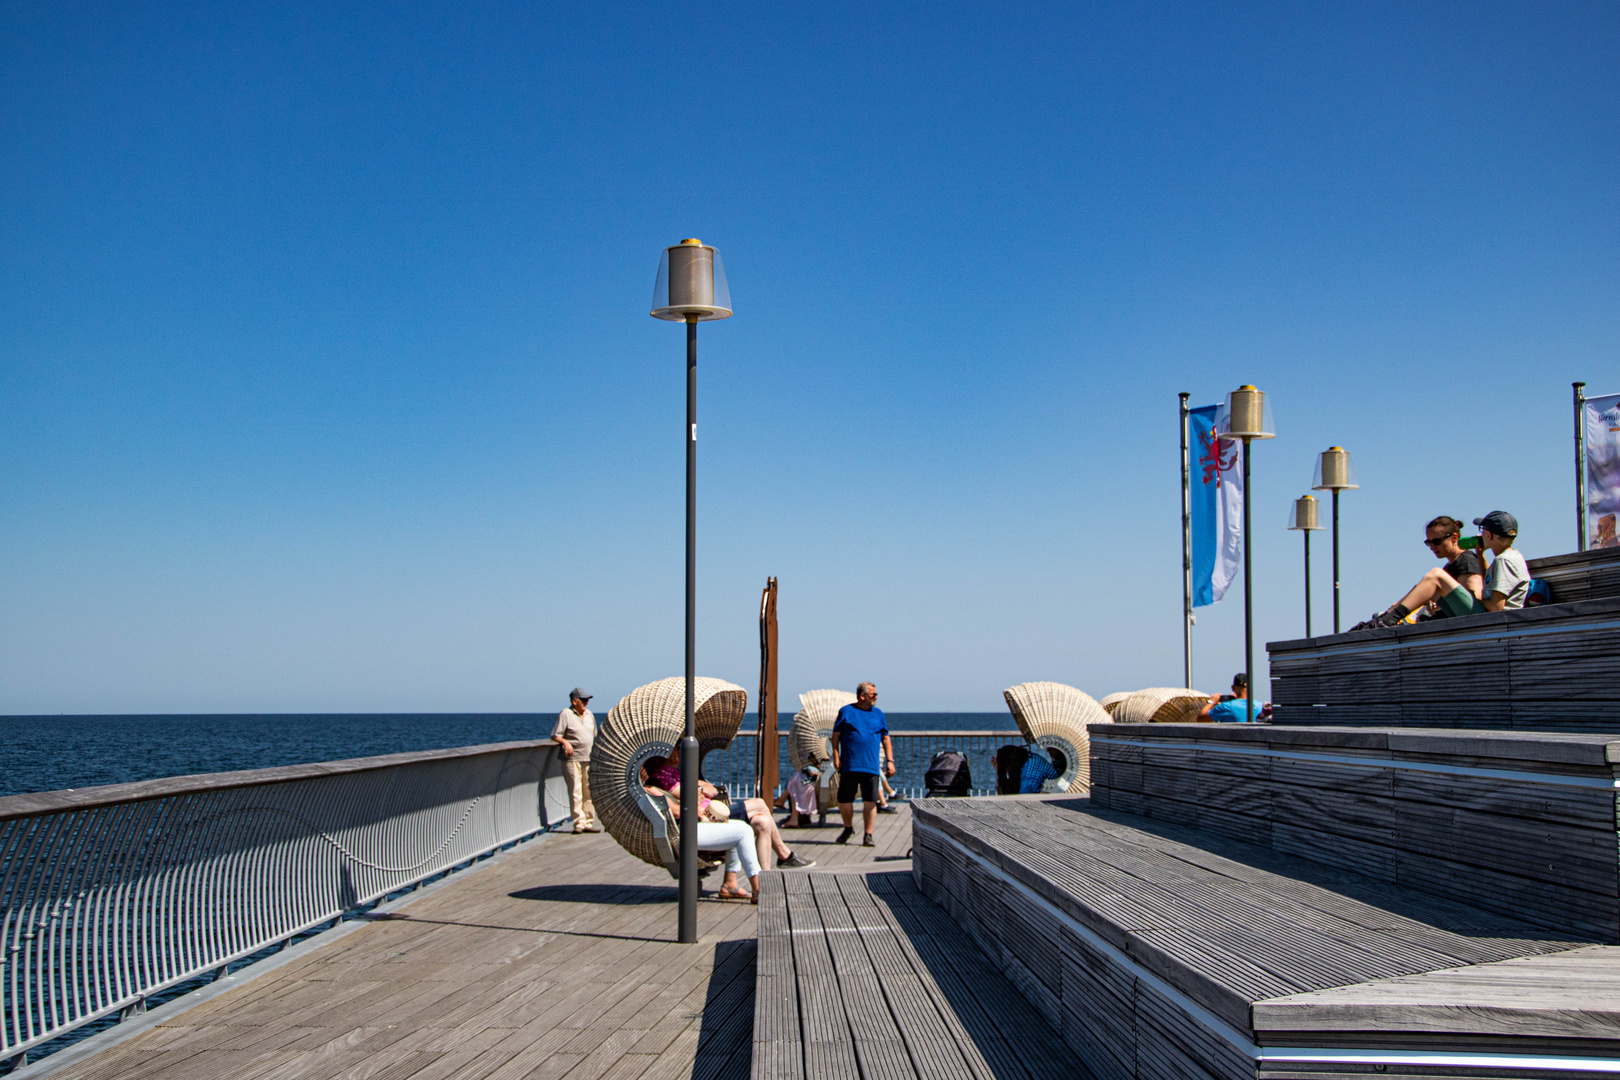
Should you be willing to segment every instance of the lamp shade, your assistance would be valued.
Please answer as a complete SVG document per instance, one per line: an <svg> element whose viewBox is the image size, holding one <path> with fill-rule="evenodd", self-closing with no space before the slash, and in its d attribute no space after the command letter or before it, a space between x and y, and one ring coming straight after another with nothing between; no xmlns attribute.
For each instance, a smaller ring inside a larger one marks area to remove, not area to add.
<svg viewBox="0 0 1620 1080"><path fill-rule="evenodd" d="M1251 385L1245 385L1229 393L1227 401L1227 429L1219 433L1223 439L1269 439L1274 437L1274 432L1269 401L1264 393Z"/></svg>
<svg viewBox="0 0 1620 1080"><path fill-rule="evenodd" d="M1345 490L1360 488L1349 452L1340 447L1334 446L1318 455L1313 478L1313 490Z"/></svg>
<svg viewBox="0 0 1620 1080"><path fill-rule="evenodd" d="M686 239L666 249L661 257L650 314L655 318L683 322L695 317L696 321L712 321L730 317L732 313L730 297L720 255L714 247L702 244L698 239Z"/></svg>
<svg viewBox="0 0 1620 1080"><path fill-rule="evenodd" d="M1324 527L1319 522L1317 501L1313 496L1305 495L1295 501L1290 508L1287 529L1298 531L1321 531Z"/></svg>

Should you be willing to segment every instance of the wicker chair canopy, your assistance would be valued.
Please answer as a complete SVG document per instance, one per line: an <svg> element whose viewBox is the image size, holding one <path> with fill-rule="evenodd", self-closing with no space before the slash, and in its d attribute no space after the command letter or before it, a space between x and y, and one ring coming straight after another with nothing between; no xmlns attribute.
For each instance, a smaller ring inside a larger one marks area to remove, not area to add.
<svg viewBox="0 0 1620 1080"><path fill-rule="evenodd" d="M1130 696L1135 691L1119 691L1107 695L1098 701L1099 705L1111 715L1118 704Z"/></svg>
<svg viewBox="0 0 1620 1080"><path fill-rule="evenodd" d="M672 817L647 796L640 780L640 770L649 757L666 756L674 749L685 727L685 679L678 677L661 680L635 689L614 706L600 727L592 751L590 775L593 802L602 825L627 851L648 863L675 871L672 852L678 852L678 833ZM742 687L715 678L698 678L695 683L695 727L702 751L729 746L746 712L747 692Z"/></svg>
<svg viewBox="0 0 1620 1080"><path fill-rule="evenodd" d="M1004 697L1015 721L1023 735L1044 751L1057 750L1064 758L1066 766L1062 774L1046 783L1043 791L1089 793L1089 736L1085 725L1111 722L1111 718L1093 698L1076 688L1056 682L1031 682L1005 689Z"/></svg>
<svg viewBox="0 0 1620 1080"><path fill-rule="evenodd" d="M1185 688L1149 688L1134 692L1113 708L1112 717L1118 723L1188 723L1197 721L1199 712L1210 699L1210 695Z"/></svg>
<svg viewBox="0 0 1620 1080"><path fill-rule="evenodd" d="M831 760L829 737L838 712L843 706L856 702L855 693L840 690L822 689L799 694L801 709L794 717L790 733L789 748L790 762L796 770L812 763L812 757L824 762Z"/></svg>

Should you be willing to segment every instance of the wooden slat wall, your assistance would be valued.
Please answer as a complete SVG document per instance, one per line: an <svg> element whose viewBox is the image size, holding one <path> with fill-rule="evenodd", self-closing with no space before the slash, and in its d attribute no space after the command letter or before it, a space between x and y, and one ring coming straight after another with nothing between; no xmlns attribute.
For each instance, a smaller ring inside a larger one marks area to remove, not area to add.
<svg viewBox="0 0 1620 1080"><path fill-rule="evenodd" d="M1280 724L1356 725L1620 733L1620 599L1614 597L1345 634L1268 644L1274 721Z"/></svg>
<svg viewBox="0 0 1620 1080"><path fill-rule="evenodd" d="M1187 725L1093 734L1093 804L1207 831L1512 916L1556 930L1587 934L1605 942L1620 942L1620 856L1617 852L1615 770L1606 758L1620 749L1603 738L1542 740L1357 729L1342 732L1257 726L1240 730ZM1404 762L1523 773L1526 778L1417 771L1394 767ZM1529 779L1528 774L1583 778L1606 786L1568 786Z"/></svg>
<svg viewBox="0 0 1620 1080"><path fill-rule="evenodd" d="M1313 1046L1306 988L1342 987L1529 956L1559 954L1579 945L1579 939L1544 939L1525 924L1442 899L1427 899L1334 870L1291 877L1312 865L1291 857L1266 855L1260 864L1239 857L1258 850L1156 822L1146 831L1083 801L978 800L943 801L914 809L913 869L923 895L935 901L1024 994L1034 1015L1057 1016L1065 1041L1081 1067L1072 1074L1111 1080L1245 1078L1305 1075L1258 1062L1252 1011L1256 1002L1288 1001L1298 1045ZM1465 1009L1451 1029L1434 1031L1431 1048L1485 1047L1468 1029ZM1375 1031L1356 1033L1355 1048L1413 1046L1402 1033L1386 1041ZM1366 1064L1310 1065L1310 1076L1363 1075ZM1464 1067L1445 1072L1454 1076L1503 1075ZM1534 971L1522 991L1534 991Z"/></svg>

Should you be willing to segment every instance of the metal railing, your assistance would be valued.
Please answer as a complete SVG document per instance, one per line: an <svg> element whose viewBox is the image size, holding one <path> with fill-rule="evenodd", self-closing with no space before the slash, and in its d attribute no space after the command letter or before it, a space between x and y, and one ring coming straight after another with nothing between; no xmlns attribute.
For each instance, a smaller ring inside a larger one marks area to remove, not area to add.
<svg viewBox="0 0 1620 1080"><path fill-rule="evenodd" d="M548 802L556 810L556 746L547 739L0 798L0 1066L19 1063L28 1050L111 1013L139 1011L149 996L197 978L546 828Z"/></svg>
<svg viewBox="0 0 1620 1080"><path fill-rule="evenodd" d="M921 798L926 794L923 777L933 756L944 749L957 750L968 757L971 774L973 795L994 795L996 782L992 756L997 749L1010 743L1024 745L1026 741L1020 731L953 731L891 732L896 760L896 774L890 781L900 798ZM740 732L728 750L711 752L704 760L704 776L713 783L724 785L733 798L755 796L755 761L757 732ZM787 734L779 735L779 775L785 779L793 774L787 751Z"/></svg>

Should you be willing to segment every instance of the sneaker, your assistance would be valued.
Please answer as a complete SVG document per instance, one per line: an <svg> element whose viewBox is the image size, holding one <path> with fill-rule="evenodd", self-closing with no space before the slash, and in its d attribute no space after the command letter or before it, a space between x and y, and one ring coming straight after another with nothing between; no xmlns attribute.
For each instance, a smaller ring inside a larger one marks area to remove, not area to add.
<svg viewBox="0 0 1620 1080"><path fill-rule="evenodd" d="M875 842L874 835L870 833L865 833L862 843L862 847L875 847Z"/></svg>
<svg viewBox="0 0 1620 1080"><path fill-rule="evenodd" d="M845 844L853 836L854 832L853 827L844 827L837 837L835 842L839 844Z"/></svg>
<svg viewBox="0 0 1620 1080"><path fill-rule="evenodd" d="M805 860L798 856L796 852L790 852L789 857L777 861L777 868L807 869L816 865L815 860Z"/></svg>
<svg viewBox="0 0 1620 1080"><path fill-rule="evenodd" d="M885 804L878 807L878 813L889 814L897 813L897 809L890 804Z"/></svg>

